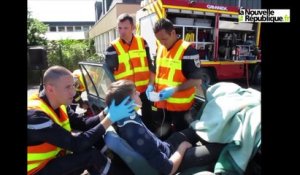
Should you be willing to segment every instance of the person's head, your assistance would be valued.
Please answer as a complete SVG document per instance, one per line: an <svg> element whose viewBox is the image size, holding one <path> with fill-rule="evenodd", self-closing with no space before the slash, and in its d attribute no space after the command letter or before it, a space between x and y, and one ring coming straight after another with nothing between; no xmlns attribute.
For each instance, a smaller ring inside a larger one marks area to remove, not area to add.
<svg viewBox="0 0 300 175"><path fill-rule="evenodd" d="M60 66L52 66L45 71L43 79L44 89L51 106L55 109L61 105L70 105L72 102L73 98L75 94L74 81L72 74L69 70L64 67Z"/></svg>
<svg viewBox="0 0 300 175"><path fill-rule="evenodd" d="M158 20L155 24L153 29L156 37L158 41L168 49L169 48L177 41L177 37L175 29L171 21L165 18L161 18L163 19Z"/></svg>
<svg viewBox="0 0 300 175"><path fill-rule="evenodd" d="M72 74L74 78L76 91L81 91L81 92L85 90L85 86L83 80L83 76L80 70L79 69L75 69L77 70L74 70Z"/></svg>
<svg viewBox="0 0 300 175"><path fill-rule="evenodd" d="M142 106L142 103L140 97L139 98L140 93L136 90L136 86L135 85L132 81L128 80L119 80L117 81L112 83L109 88L107 93L105 101L107 106L111 106L110 105L113 99L115 100L115 104L117 105L121 103L123 99L129 96L135 101L133 102L141 106Z"/></svg>
<svg viewBox="0 0 300 175"><path fill-rule="evenodd" d="M131 39L132 35L133 32L135 28L133 20L133 16L132 18L129 14L126 13L124 13L120 15L119 16L117 20L118 22L118 30L120 38L125 40L127 41Z"/></svg>

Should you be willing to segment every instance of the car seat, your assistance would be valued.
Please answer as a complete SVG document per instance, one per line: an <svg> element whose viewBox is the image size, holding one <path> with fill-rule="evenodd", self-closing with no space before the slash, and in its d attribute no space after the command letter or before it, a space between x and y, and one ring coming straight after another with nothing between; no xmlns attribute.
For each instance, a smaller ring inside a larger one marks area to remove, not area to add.
<svg viewBox="0 0 300 175"><path fill-rule="evenodd" d="M110 149L115 153L125 162L135 175L159 175L159 173L155 169L150 166L145 158L144 158L138 153L122 138L118 135L112 126L110 126L107 130L106 134L104 135L104 139L105 143L109 149Z"/></svg>

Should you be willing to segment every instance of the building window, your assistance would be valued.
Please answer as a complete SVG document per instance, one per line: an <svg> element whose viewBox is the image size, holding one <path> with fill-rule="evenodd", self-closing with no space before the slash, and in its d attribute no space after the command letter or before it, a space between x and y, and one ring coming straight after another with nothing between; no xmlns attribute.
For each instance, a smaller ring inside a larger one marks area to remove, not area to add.
<svg viewBox="0 0 300 175"><path fill-rule="evenodd" d="M109 33L109 42L113 42L111 41L115 40L115 31L114 30L110 30Z"/></svg>
<svg viewBox="0 0 300 175"><path fill-rule="evenodd" d="M50 26L49 29L50 32L56 32L57 31L56 26Z"/></svg>
<svg viewBox="0 0 300 175"><path fill-rule="evenodd" d="M116 27L115 30L114 28L116 38L120 37L119 36L119 33Z"/></svg>
<svg viewBox="0 0 300 175"><path fill-rule="evenodd" d="M58 26L58 31L61 32L65 32L65 26Z"/></svg>
<svg viewBox="0 0 300 175"><path fill-rule="evenodd" d="M82 27L80 26L75 26L75 31L78 32L82 31Z"/></svg>
<svg viewBox="0 0 300 175"><path fill-rule="evenodd" d="M88 31L89 30L89 26L83 26L83 31Z"/></svg>
<svg viewBox="0 0 300 175"><path fill-rule="evenodd" d="M100 49L101 45L100 42L100 38L99 34L96 38L95 47L96 47L96 51L97 53L101 53L101 47Z"/></svg>
<svg viewBox="0 0 300 175"><path fill-rule="evenodd" d="M74 30L73 26L67 26L67 32L73 32Z"/></svg>
<svg viewBox="0 0 300 175"><path fill-rule="evenodd" d="M100 52L103 53L104 53L105 49L104 42L104 34L101 34L100 37Z"/></svg>
<svg viewBox="0 0 300 175"><path fill-rule="evenodd" d="M104 35L104 46L106 49L109 45L110 44L109 39L109 32L105 32Z"/></svg>

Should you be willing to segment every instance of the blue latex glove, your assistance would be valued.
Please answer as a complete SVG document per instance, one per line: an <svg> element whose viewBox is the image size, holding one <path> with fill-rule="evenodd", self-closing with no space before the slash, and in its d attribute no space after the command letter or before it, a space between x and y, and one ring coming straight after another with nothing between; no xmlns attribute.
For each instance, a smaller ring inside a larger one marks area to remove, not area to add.
<svg viewBox="0 0 300 175"><path fill-rule="evenodd" d="M175 87L168 87L164 89L159 92L160 100L164 100L172 96L175 92Z"/></svg>
<svg viewBox="0 0 300 175"><path fill-rule="evenodd" d="M149 100L150 100L150 96L149 93L153 91L154 91L154 86L151 84L150 83L147 87L146 91L146 95L148 99Z"/></svg>
<svg viewBox="0 0 300 175"><path fill-rule="evenodd" d="M107 116L112 122L113 123L115 122L123 119L129 117L135 113L134 108L135 107L133 99L132 101L131 99L129 103L128 101L130 98L129 96L125 98L120 104L116 106L115 104L115 100L113 99L111 104L108 108Z"/></svg>

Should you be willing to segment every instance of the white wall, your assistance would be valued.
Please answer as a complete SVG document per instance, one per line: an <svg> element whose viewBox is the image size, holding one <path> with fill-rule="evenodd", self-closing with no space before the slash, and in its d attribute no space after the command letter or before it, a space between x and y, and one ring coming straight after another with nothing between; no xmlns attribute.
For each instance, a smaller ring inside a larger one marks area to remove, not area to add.
<svg viewBox="0 0 300 175"><path fill-rule="evenodd" d="M53 40L68 39L85 39L84 32L46 32L46 36L47 40Z"/></svg>

